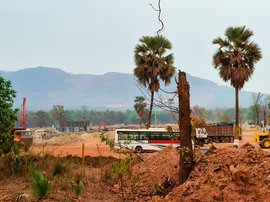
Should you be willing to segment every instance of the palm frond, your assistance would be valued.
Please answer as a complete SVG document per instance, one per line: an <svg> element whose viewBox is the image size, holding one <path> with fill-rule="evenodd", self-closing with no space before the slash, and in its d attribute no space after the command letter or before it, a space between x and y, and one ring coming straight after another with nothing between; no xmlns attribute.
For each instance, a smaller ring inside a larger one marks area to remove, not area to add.
<svg viewBox="0 0 270 202"><path fill-rule="evenodd" d="M174 73L175 69L172 65L174 61L173 58L173 54L171 54L164 56L167 50L171 50L172 46L171 42L161 35L152 37L148 36L144 36L139 40L139 44L135 46L134 57L136 66L134 69L134 74L138 79L139 82L146 87L148 84L150 89L158 90L160 85L157 85L159 77L160 79L166 82L171 79L165 77L171 77L174 75L170 72ZM162 76L159 75L162 74Z"/></svg>
<svg viewBox="0 0 270 202"><path fill-rule="evenodd" d="M218 69L220 77L225 81L230 81L232 86L236 87L240 89L243 87L245 82L249 80L254 71L254 64L260 60L262 56L261 51L257 44L253 42L248 42L253 34L253 32L244 26L240 27L228 27L225 31L225 39L218 37L213 40L213 44L219 45L219 47L213 56L213 64L214 68Z"/></svg>

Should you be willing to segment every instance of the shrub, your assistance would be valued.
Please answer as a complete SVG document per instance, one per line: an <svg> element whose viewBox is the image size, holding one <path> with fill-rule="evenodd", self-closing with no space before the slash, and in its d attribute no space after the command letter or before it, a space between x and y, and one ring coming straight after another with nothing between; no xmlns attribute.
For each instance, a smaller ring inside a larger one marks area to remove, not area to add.
<svg viewBox="0 0 270 202"><path fill-rule="evenodd" d="M111 164L111 168L110 169L112 173L113 176L119 179L126 175L126 174L130 174L131 172L131 164L132 156L129 156L125 158L120 160L119 162L114 162Z"/></svg>
<svg viewBox="0 0 270 202"><path fill-rule="evenodd" d="M81 195L83 191L83 187L82 182L78 182L80 183L73 181L71 181L71 185L74 191L74 192L77 197Z"/></svg>
<svg viewBox="0 0 270 202"><path fill-rule="evenodd" d="M83 186L82 175L78 174L75 176L75 180L73 181L71 181L71 185L73 189L75 194L77 197L83 193Z"/></svg>
<svg viewBox="0 0 270 202"><path fill-rule="evenodd" d="M40 170L32 166L29 167L29 172L31 176L32 180L33 190L34 195L38 197L39 199L46 198L49 194L51 191L51 186L48 180L43 174Z"/></svg>
<svg viewBox="0 0 270 202"><path fill-rule="evenodd" d="M53 175L55 176L62 175L66 172L68 171L68 169L67 164L65 164L61 162L57 162L54 167L53 171Z"/></svg>
<svg viewBox="0 0 270 202"><path fill-rule="evenodd" d="M0 155L4 153L5 154L10 152L12 148L13 144L12 140L12 136L9 134L0 134Z"/></svg>
<svg viewBox="0 0 270 202"><path fill-rule="evenodd" d="M30 147L31 147L31 143L27 142L26 141L23 145L23 148L24 152L28 152Z"/></svg>

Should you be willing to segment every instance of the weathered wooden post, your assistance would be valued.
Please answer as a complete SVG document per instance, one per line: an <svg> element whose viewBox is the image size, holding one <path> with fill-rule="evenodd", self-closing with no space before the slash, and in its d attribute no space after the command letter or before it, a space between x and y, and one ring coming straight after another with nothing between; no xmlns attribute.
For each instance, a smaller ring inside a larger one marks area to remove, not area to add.
<svg viewBox="0 0 270 202"><path fill-rule="evenodd" d="M83 168L82 172L84 173L82 173L84 177L85 175L85 150L84 143L82 143L82 170Z"/></svg>
<svg viewBox="0 0 270 202"><path fill-rule="evenodd" d="M193 167L193 153L191 135L191 130L190 109L190 103L189 84L186 79L186 75L185 72L181 72L179 69L178 78L178 96L179 104L178 108L179 114L179 120L178 122L180 134L180 153L179 178L180 184L184 183L188 177Z"/></svg>

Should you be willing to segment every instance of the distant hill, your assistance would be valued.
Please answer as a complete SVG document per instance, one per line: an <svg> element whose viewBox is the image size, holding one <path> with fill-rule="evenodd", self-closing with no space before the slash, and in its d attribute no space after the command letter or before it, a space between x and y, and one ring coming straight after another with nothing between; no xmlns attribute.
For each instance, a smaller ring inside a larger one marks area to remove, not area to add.
<svg viewBox="0 0 270 202"><path fill-rule="evenodd" d="M13 72L0 71L0 75L5 78L12 81L13 88L17 91L17 97L15 100L15 107L21 107L22 97L27 97L27 106L28 110L37 110L41 109L46 110L51 109L53 105L58 104L63 105L68 109L78 109L82 106L86 106L91 109L113 109L117 110L132 109L135 96L143 95L136 85L136 79L132 74L114 73L107 73L103 75L81 74L71 74L56 68L40 67L34 68L28 68ZM208 108L223 107L234 107L234 89L226 86L220 86L213 82L208 80L192 76L187 73L187 79L190 84L191 106L198 105ZM250 105L249 99L251 92L241 91L240 96L240 103L241 107L246 107ZM176 88L176 83L174 81L165 89L172 90Z"/></svg>

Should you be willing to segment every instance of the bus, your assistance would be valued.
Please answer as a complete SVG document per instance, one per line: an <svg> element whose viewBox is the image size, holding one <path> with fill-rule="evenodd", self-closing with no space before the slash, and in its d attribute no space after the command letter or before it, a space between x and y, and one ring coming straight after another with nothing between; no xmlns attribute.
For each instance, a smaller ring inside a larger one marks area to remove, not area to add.
<svg viewBox="0 0 270 202"><path fill-rule="evenodd" d="M161 150L167 146L178 147L179 147L180 143L179 139L179 132L169 132L164 129L159 128L159 129L154 128L156 129L140 129L136 130L132 129L116 129L115 132L115 148L118 149L122 148L132 150L139 153L145 151L157 151Z"/></svg>

